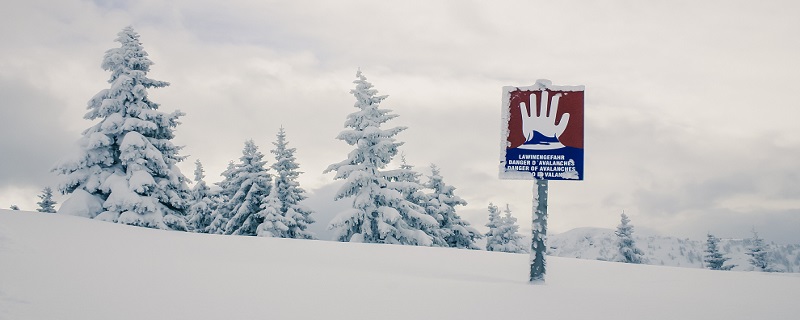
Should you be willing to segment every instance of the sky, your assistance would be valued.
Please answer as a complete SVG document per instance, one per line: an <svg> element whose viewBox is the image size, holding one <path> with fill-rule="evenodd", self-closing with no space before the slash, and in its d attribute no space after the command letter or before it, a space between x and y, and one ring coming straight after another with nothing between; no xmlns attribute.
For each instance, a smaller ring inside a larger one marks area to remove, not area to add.
<svg viewBox="0 0 800 320"><path fill-rule="evenodd" d="M0 208L16 204L24 210L34 210L42 189L59 181L49 169L74 151L81 132L95 123L82 119L89 99L107 86L109 74L99 67L105 51L118 46L116 35L124 26L133 25L154 64L147 76L172 84L148 93L166 112L185 111L174 140L188 157L179 167L191 179L195 160L201 159L209 182L217 182L229 161L239 159L245 140L252 138L267 156L279 127L283 126L303 172L298 182L312 195L307 204L317 211L317 221L326 222L348 203L331 203L336 187L332 173L322 174L328 165L344 160L351 147L336 138L356 100L349 93L359 68L380 93L389 96L381 105L399 115L383 127L408 126L397 138L408 163L427 176L431 162L440 167L442 176L468 204L457 212L480 229L485 229L488 204L509 205L524 231L529 230L533 182L498 179L502 86L532 86L537 79L548 79L559 85L585 85L585 181L551 181L549 188L549 232L558 233L578 227L615 227L623 210L639 232L703 239L708 231L722 238L752 237L752 229L769 241L800 244L800 126L795 125L800 109L793 93L800 85L800 42L796 40L800 25L795 13L800 7L796 1L677 1L673 2L639 1L299 1L29 1L2 2L0 13Z"/></svg>

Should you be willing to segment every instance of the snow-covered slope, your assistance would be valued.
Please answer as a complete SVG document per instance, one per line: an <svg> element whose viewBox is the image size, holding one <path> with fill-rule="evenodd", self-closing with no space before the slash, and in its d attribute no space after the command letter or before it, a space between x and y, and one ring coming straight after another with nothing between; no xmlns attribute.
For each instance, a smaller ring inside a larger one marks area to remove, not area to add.
<svg viewBox="0 0 800 320"><path fill-rule="evenodd" d="M82 319L448 319L792 319L800 312L796 299L800 281L798 275L716 271L627 264L554 257L549 257L547 281L544 285L531 285L526 282L528 255L451 249L198 234L140 228L62 215L0 210L0 319Z"/></svg>
<svg viewBox="0 0 800 320"><path fill-rule="evenodd" d="M548 254L555 256L597 260L610 260L616 251L614 230L599 228L577 228L567 232L550 236L548 244ZM703 268L703 259L705 247L705 241L694 240L654 235L638 236L634 234L637 246L644 252L647 259L647 264L656 265ZM774 269L785 272L800 272L800 245L780 245L773 243L769 245L771 251L769 257L771 265ZM725 265L736 265L732 270L743 271L752 271L753 267L748 263L747 249L751 244L749 239L720 239L720 249L724 255L730 259Z"/></svg>

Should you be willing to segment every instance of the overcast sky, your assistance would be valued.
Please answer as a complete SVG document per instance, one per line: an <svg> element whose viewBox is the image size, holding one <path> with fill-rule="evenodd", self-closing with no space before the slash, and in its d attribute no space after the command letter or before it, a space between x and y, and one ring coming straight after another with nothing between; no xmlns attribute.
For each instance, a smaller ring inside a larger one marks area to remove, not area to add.
<svg viewBox="0 0 800 320"><path fill-rule="evenodd" d="M529 230L533 182L498 180L502 86L527 86L542 78L564 85L585 85L585 182L555 181L550 183L550 232L563 232L576 227L616 227L623 209L639 231L702 239L708 231L720 237L749 237L753 228L769 241L800 244L800 107L796 96L800 83L798 1L411 1L126 1L26 0L0 3L0 208L14 204L31 211L43 186L54 186L58 178L48 170L73 150L82 131L94 123L82 119L88 99L107 86L108 74L99 67L105 50L119 46L114 40L121 29L132 24L155 64L148 76L173 85L148 91L163 111L185 111L175 140L189 157L180 167L191 178L195 158L204 162L209 182L216 182L229 161L238 159L246 139L252 138L268 156L278 128L283 125L304 173L299 183L315 196L308 202L326 224L336 209L331 205L333 173L322 174L327 165L343 160L351 147L335 138L356 101L349 93L358 67L381 94L390 95L382 105L400 116L386 125L409 127L397 137L408 162L427 175L430 163L437 163L445 179L469 205L458 212L481 229L487 221L487 204L509 205L525 230Z"/></svg>

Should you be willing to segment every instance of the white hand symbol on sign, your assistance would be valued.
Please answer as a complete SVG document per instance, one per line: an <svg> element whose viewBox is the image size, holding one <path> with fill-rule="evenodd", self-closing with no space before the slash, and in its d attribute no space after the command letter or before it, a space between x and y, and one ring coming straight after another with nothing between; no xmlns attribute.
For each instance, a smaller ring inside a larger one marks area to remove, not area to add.
<svg viewBox="0 0 800 320"><path fill-rule="evenodd" d="M547 90L543 90L541 96L539 111L537 116L536 94L530 94L530 112L527 111L526 102L520 102L519 107L522 123L522 129L526 139L525 143L517 148L525 149L542 150L555 149L564 147L558 139L565 132L570 116L568 113L564 113L557 125L556 120L559 100L562 94L560 93L554 95L550 104L549 113L547 106L549 94ZM535 132L539 133L544 137L533 141L535 137Z"/></svg>

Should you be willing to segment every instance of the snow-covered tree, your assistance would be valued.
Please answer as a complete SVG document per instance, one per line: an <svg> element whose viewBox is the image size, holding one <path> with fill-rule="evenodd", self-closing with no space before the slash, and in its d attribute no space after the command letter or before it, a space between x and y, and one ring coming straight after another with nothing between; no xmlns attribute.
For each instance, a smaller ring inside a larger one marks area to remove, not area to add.
<svg viewBox="0 0 800 320"><path fill-rule="evenodd" d="M616 242L617 252L612 261L639 264L644 263L643 253L640 249L636 247L634 238L633 237L633 225L630 224L630 220L626 214L622 212L621 217L621 222L618 226L615 234L617 237Z"/></svg>
<svg viewBox="0 0 800 320"><path fill-rule="evenodd" d="M38 197L42 200L36 204L40 207L36 209L39 212L54 213L56 212L55 207L56 201L54 201L52 197L53 197L52 190L50 187L45 187L42 192Z"/></svg>
<svg viewBox="0 0 800 320"><path fill-rule="evenodd" d="M286 238L315 239L313 233L307 230L308 226L316 221L310 215L314 212L309 208L299 203L306 199L305 190L301 188L297 179L300 175L299 166L294 155L297 149L288 147L285 130L282 126L278 132L274 143L275 148L271 151L275 156L275 163L271 166L275 171L275 198L277 201L278 214L285 218L287 230L278 236ZM269 226L265 226L260 230L269 230Z"/></svg>
<svg viewBox="0 0 800 320"><path fill-rule="evenodd" d="M139 40L139 35L130 27L125 27L118 35L117 41L122 46L106 51L101 67L111 72L110 87L102 90L89 101L85 120L99 120L96 124L84 131L77 157L60 163L54 170L62 176L63 180L58 187L61 192L70 195L61 207L63 213L81 215L97 219L152 228L186 230L185 213L190 193L186 178L175 165L185 157L177 155L181 148L173 144L174 132L182 112L165 113L158 110L159 105L149 99L147 89L165 87L169 83L151 79L146 76L152 63ZM83 203L67 205L70 200ZM89 212L85 208L99 208Z"/></svg>
<svg viewBox="0 0 800 320"><path fill-rule="evenodd" d="M359 69L356 75L355 88L349 92L357 99L354 107L359 110L348 115L345 124L346 129L336 137L356 148L348 154L347 159L329 166L324 172L336 171L335 179L345 180L343 185L338 191L334 199L353 198L352 208L337 215L332 221L329 228L333 229L335 238L340 241L418 245L428 246L433 244L432 238L420 229L407 222L411 220L425 221L434 224L421 208L405 199L402 193L390 187L391 180L395 178L396 172L383 170L396 154L402 142L397 142L394 137L406 128L401 126L381 130L381 125L398 116L387 109L380 109L379 105L387 96L380 96Z"/></svg>
<svg viewBox="0 0 800 320"><path fill-rule="evenodd" d="M187 216L188 218L187 224L189 229L196 232L205 232L211 224L213 220L213 213L218 204L210 189L204 180L205 176L202 164L199 159L195 161L196 167L194 172L195 176L195 185L192 190L192 195L193 201L189 208Z"/></svg>
<svg viewBox="0 0 800 320"><path fill-rule="evenodd" d="M490 229L487 235L487 251L494 251L514 253L523 253L527 252L527 245L523 243L522 236L518 233L519 227L517 223L517 219L511 215L510 205L506 204L505 214L502 218L499 214L499 209L490 202L489 209L489 222L487 225Z"/></svg>
<svg viewBox="0 0 800 320"><path fill-rule="evenodd" d="M390 180L386 187L399 191L402 194L403 198L413 205L412 209L417 212L424 213L424 215L412 216L406 217L410 227L420 230L432 238L432 246L446 247L447 243L441 236L439 229L439 224L435 217L429 215L426 209L428 201L428 197L423 190L425 188L420 179L422 174L414 170L412 165L408 164L404 155L400 154L401 161L399 169L390 170L385 173Z"/></svg>
<svg viewBox="0 0 800 320"><path fill-rule="evenodd" d="M232 182L234 173L236 166L234 162L230 161L225 171L222 172L223 180L215 184L220 188L220 192L217 195L217 207L212 211L211 218L211 223L205 228L203 232L213 234L224 234L226 225L231 217L229 215L231 211L227 207L229 200L235 193L238 188Z"/></svg>
<svg viewBox="0 0 800 320"><path fill-rule="evenodd" d="M488 222L486 225L489 229L485 236L487 237L486 250L489 251L500 251L499 248L503 245L501 227L502 229L503 221L501 217L499 208L492 203L488 204L489 217Z"/></svg>
<svg viewBox="0 0 800 320"><path fill-rule="evenodd" d="M770 267L768 256L769 248L762 238L759 237L757 232L753 229L753 237L751 240L751 244L748 248L747 247L748 251L744 253L750 256L749 263L758 270L766 272L771 272L772 270Z"/></svg>
<svg viewBox="0 0 800 320"><path fill-rule="evenodd" d="M474 249L480 249L474 241L482 237L481 233L469 225L471 224L460 217L455 210L456 206L465 206L467 202L454 194L455 187L446 184L443 179L437 166L431 164L431 175L426 185L426 187L432 190L428 195L428 202L426 207L428 214L436 218L439 223L438 237L443 239L448 247Z"/></svg>
<svg viewBox="0 0 800 320"><path fill-rule="evenodd" d="M287 238L290 230L290 225L295 222L290 222L289 219L280 212L281 203L278 199L278 193L276 188L272 188L270 194L265 198L260 207L260 211L249 217L245 224L249 226L256 225L255 232L257 236L266 237Z"/></svg>
<svg viewBox="0 0 800 320"><path fill-rule="evenodd" d="M10 208L12 210L18 211L21 209L16 205L11 205Z"/></svg>
<svg viewBox="0 0 800 320"><path fill-rule="evenodd" d="M231 178L227 187L236 189L224 206L223 216L230 216L225 228L225 234L248 235L257 235L256 227L263 222L256 213L262 210L262 205L272 190L272 178L268 171L265 160L263 160L264 155L259 151L253 140L247 140L240 161L229 174Z"/></svg>
<svg viewBox="0 0 800 320"><path fill-rule="evenodd" d="M725 262L730 259L722 254L719 249L719 239L713 235L709 233L707 236L707 240L704 259L707 268L713 270L729 270L735 266L733 265L724 266Z"/></svg>

